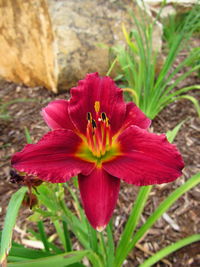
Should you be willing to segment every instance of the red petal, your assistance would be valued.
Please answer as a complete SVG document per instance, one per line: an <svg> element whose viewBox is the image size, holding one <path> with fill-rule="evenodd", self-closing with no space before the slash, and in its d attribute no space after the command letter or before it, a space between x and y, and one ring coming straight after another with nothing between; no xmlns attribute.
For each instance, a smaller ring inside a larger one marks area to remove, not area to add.
<svg viewBox="0 0 200 267"><path fill-rule="evenodd" d="M79 175L79 178L78 178L81 196L82 201L85 211L87 217L90 223L95 229L99 230L103 230L108 223L113 213L114 208L115 208L118 196L120 185L120 179L113 177L103 170L99 168L96 169L88 176Z"/></svg>
<svg viewBox="0 0 200 267"><path fill-rule="evenodd" d="M87 175L91 172L94 167L94 164L87 162L81 160L73 156L77 148L81 141L81 139L70 130L56 130L46 134L37 144L26 145L24 149L20 152L14 154L11 162L13 167L19 171L24 172L38 176L40 179L54 183L60 183L65 182L72 177L80 173Z"/></svg>
<svg viewBox="0 0 200 267"><path fill-rule="evenodd" d="M151 120L146 117L146 115L132 102L128 102L130 103L126 104L126 111L125 120L122 127L123 129L127 128L132 125L135 125L141 128L146 129L150 126L151 122Z"/></svg>
<svg viewBox="0 0 200 267"><path fill-rule="evenodd" d="M115 133L121 126L124 120L126 109L125 103L123 100L122 91L117 87L112 79L108 77L99 77L97 73L93 73L87 75L85 79L80 81L77 87L71 89L71 96L69 108L70 117L72 118L73 122L80 131L85 134L87 123L87 113L90 112L95 119L95 111L94 106L96 101L100 101L100 112L105 112L110 121L112 132Z"/></svg>
<svg viewBox="0 0 200 267"><path fill-rule="evenodd" d="M170 182L176 179L182 174L181 170L183 169L184 165L183 161L180 154L176 148L176 146L169 143L164 135L157 135L143 130L136 126L131 126L124 131L119 137L118 140L121 144L121 150L124 155L119 157L112 161L103 164L103 168L112 175L123 179L128 183L137 185L141 186L143 185L158 184Z"/></svg>
<svg viewBox="0 0 200 267"><path fill-rule="evenodd" d="M52 129L60 129L58 128L64 129L68 129L75 130L75 128L69 116L68 110L69 102L66 100L56 100L51 102L46 106L48 107L43 108L42 113L44 119L48 126Z"/></svg>

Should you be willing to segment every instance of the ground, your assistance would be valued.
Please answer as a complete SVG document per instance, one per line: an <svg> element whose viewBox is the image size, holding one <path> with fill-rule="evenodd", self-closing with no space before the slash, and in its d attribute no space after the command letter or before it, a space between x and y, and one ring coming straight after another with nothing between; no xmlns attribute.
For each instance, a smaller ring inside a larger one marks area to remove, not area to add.
<svg viewBox="0 0 200 267"><path fill-rule="evenodd" d="M48 129L40 115L41 108L53 99L69 98L69 93L65 92L59 95L55 95L43 88L31 88L6 82L0 82L0 98L4 103L17 99L25 99L22 102L18 101L9 105L8 110L10 118L6 120L0 119L0 144L1 148L0 153L1 160L0 165L0 230L3 226L3 221L7 205L12 193L18 189L18 185L14 185L9 182L10 160L11 155L15 152L21 150L26 142L24 132L24 127L28 128L35 143ZM165 197L176 188L182 184L194 174L199 171L199 157L200 153L199 138L198 134L200 129L198 115L193 105L188 101L183 99L170 105L161 112L152 124L152 130L157 133L164 133L168 130L172 129L180 122L184 120L184 123L175 141L185 161L185 166L182 177L178 179L173 183L155 186L151 193L146 207L145 208L140 225L145 222L145 220ZM175 223L170 223L163 217L152 227L148 234L140 243L135 251L131 253L124 266L136 266L140 263L152 253L169 244L182 238L198 232L198 226L200 222L200 209L199 205L200 195L200 188L197 186L180 198L170 209L167 214ZM117 240L126 220L139 189L123 182L117 206L114 214L115 218L115 238ZM195 267L200 266L200 243L195 243L180 250L166 258L166 261L161 261L155 266L191 266ZM26 217L32 212L27 208L23 208L19 216L14 232L15 240L20 241L27 237L25 233L26 228L31 225L27 222ZM187 79L186 84L188 85L200 82L199 78L194 75L191 79ZM199 93L195 91L190 93L198 99Z"/></svg>

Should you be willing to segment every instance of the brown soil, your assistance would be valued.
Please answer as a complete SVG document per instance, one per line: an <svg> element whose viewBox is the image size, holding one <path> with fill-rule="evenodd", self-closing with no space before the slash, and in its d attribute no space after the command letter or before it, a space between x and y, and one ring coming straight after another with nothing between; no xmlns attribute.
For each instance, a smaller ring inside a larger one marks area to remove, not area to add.
<svg viewBox="0 0 200 267"><path fill-rule="evenodd" d="M67 98L69 96L68 92L55 96L48 91L42 88L29 88L5 82L0 84L0 98L4 103L16 99L23 98L31 100L32 102L25 101L11 104L8 108L10 119L6 120L0 120L0 144L1 148L0 153L1 160L0 165L0 206L2 210L0 214L0 230L3 226L3 220L8 202L13 192L17 190L18 186L9 183L10 160L11 155L15 152L21 150L26 142L24 132L25 125L29 129L35 143L48 129L40 115L40 109L53 99ZM153 131L159 133L172 129L180 122L186 120L175 140L175 142L181 152L185 162L184 175L176 181L172 183L154 187L144 211L140 224L144 223L146 219L151 213L166 196L190 177L199 171L200 164L199 159L200 152L199 139L199 129L200 131L199 119L193 106L188 100L182 100L172 104L162 111L152 124ZM136 266L149 256L150 253L154 253L169 244L182 238L198 232L198 226L200 222L200 209L199 205L200 195L200 187L197 186L180 198L170 209L167 213L174 221L177 226L176 231L171 224L167 223L163 217L152 227L148 234L131 254L124 266ZM115 217L116 221L115 234L117 240L136 197L139 188L123 183L117 207L115 211ZM172 266L176 267L185 266L200 266L200 243L195 243L178 251L167 257L168 263L161 261L155 266ZM15 239L20 241L20 236L27 227L26 217L32 212L27 208L20 214L15 231ZM196 76L186 80L188 84L200 83ZM199 98L198 91L190 93L197 98Z"/></svg>

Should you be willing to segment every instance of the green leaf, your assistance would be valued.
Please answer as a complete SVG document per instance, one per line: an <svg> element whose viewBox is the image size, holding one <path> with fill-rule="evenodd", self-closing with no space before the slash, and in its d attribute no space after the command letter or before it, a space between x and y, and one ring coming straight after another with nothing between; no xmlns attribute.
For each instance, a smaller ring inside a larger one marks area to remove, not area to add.
<svg viewBox="0 0 200 267"><path fill-rule="evenodd" d="M78 199L78 198L75 193L66 182L65 184L66 188L67 188L71 195L75 203L76 209L78 210L79 216L81 220L82 225L85 229L86 231L87 227L87 220L84 212L82 208ZM76 187L76 183L78 183L78 181L76 177L74 177L73 180L75 184L76 189L77 188L79 187Z"/></svg>
<svg viewBox="0 0 200 267"><path fill-rule="evenodd" d="M163 214L165 212L173 205L175 201L185 193L195 186L200 183L200 172L193 176L169 195L159 206L151 215L146 221L140 228L136 233L129 244L129 252L135 245L144 235L151 227Z"/></svg>
<svg viewBox="0 0 200 267"><path fill-rule="evenodd" d="M61 200L60 203L60 207L63 213L62 220L66 221L66 222L68 225L70 230L72 231L79 241L83 246L84 248L88 249L90 248L89 239L88 241L87 230L86 232L85 227L82 226L82 222L69 210L64 201L65 200Z"/></svg>
<svg viewBox="0 0 200 267"><path fill-rule="evenodd" d="M122 87L134 89L135 96L137 96L136 103L143 112L151 119L152 119L165 107L177 99L175 96L180 96L185 91L193 90L192 88L175 90L179 84L192 73L197 71L200 69L199 58L199 48L193 49L178 65L174 67L174 63L180 52L184 49L184 45L188 44L194 30L200 26L200 6L197 4L188 12L186 17L178 28L178 31L173 31L173 36L171 33L166 35L170 38L170 44L167 51L165 59L162 59L159 54L155 51L153 42L154 42L153 34L155 29L156 21L160 20L159 15L162 10L162 5L154 21L150 21L144 17L144 13L139 8L137 17L133 12L131 13L135 27L129 33L123 25L122 30L126 40L126 46L116 46L111 49L118 61L120 68L117 69L118 73L117 74L124 86ZM194 100L197 110L199 110L195 100ZM187 71L183 71L185 67L187 67Z"/></svg>
<svg viewBox="0 0 200 267"><path fill-rule="evenodd" d="M184 95L176 97L176 99L186 99L191 101L195 107L199 117L200 117L200 106L198 101L195 97L188 95Z"/></svg>
<svg viewBox="0 0 200 267"><path fill-rule="evenodd" d="M49 246L47 237L45 231L44 226L42 221L39 221L38 223L38 227L40 235L40 238L43 243L44 247L47 253L48 251L49 253Z"/></svg>
<svg viewBox="0 0 200 267"><path fill-rule="evenodd" d="M31 138L29 130L28 131L27 127L24 127L25 134L26 140L28 144L32 144L32 138Z"/></svg>
<svg viewBox="0 0 200 267"><path fill-rule="evenodd" d="M62 221L63 226L63 230L65 239L65 243L66 251L70 252L72 250L71 239L70 241L70 236L68 228L66 221Z"/></svg>
<svg viewBox="0 0 200 267"><path fill-rule="evenodd" d="M124 230L122 234L121 233L121 238L118 244L116 251L116 255L115 262L116 266L121 266L122 264L129 252L129 242L132 236L139 221L141 214L142 213L147 200L150 192L151 192L152 186L144 186L142 187L141 187L136 200L129 217Z"/></svg>
<svg viewBox="0 0 200 267"><path fill-rule="evenodd" d="M42 258L38 259L25 261L21 262L8 263L8 267L36 267L40 266L45 267L53 267L57 266L62 267L68 266L72 264L76 263L82 260L84 256L85 257L89 257L94 267L98 266L99 267L103 267L97 255L93 255L95 254L91 251L87 250L82 250L84 251L78 251L68 252L63 254L47 257Z"/></svg>
<svg viewBox="0 0 200 267"><path fill-rule="evenodd" d="M138 267L149 267L153 265L163 258L175 251L194 242L200 241L200 234L197 234L183 239L177 242L170 245L159 251L155 254L149 258L143 263Z"/></svg>
<svg viewBox="0 0 200 267"><path fill-rule="evenodd" d="M173 142L181 127L185 121L185 120L181 122L176 126L175 127L173 130L169 130L166 134L166 136L169 142L172 143Z"/></svg>
<svg viewBox="0 0 200 267"><path fill-rule="evenodd" d="M64 251L59 248L53 243L48 240L48 244L49 248L51 248L56 254L60 254L64 252ZM40 240L40 234L35 232L34 230L30 229L28 229L28 232L32 234L35 239L36 240Z"/></svg>
<svg viewBox="0 0 200 267"><path fill-rule="evenodd" d="M55 227L57 233L61 243L62 243L65 251L67 251L66 242L64 234L64 229L61 227L60 222L59 220L54 220L53 223Z"/></svg>
<svg viewBox="0 0 200 267"><path fill-rule="evenodd" d="M9 253L9 257L13 256L16 257L31 259L41 258L42 257L46 257L51 255L51 253L42 251L41 250L37 250L23 247L19 247L14 245L12 245L12 247Z"/></svg>
<svg viewBox="0 0 200 267"><path fill-rule="evenodd" d="M26 187L22 187L22 188L13 194L11 198L8 206L4 224L4 227L2 233L1 241L0 258L0 263L3 263L6 259L6 257L10 249L11 245L12 236L14 225L15 227L16 220L18 213L20 207L24 197L27 190L27 188Z"/></svg>
<svg viewBox="0 0 200 267"><path fill-rule="evenodd" d="M37 187L37 193L38 191L37 197L42 204L52 212L58 213L57 212L59 207L58 206L57 202L55 200L55 189L56 185L55 184L49 185L45 183L44 183ZM53 191L50 187L50 186L53 187Z"/></svg>
<svg viewBox="0 0 200 267"><path fill-rule="evenodd" d="M112 219L106 228L107 234L107 240L108 238L107 243L107 265L108 267L113 266L114 259L115 257L114 255L115 251L115 247L113 238L112 229Z"/></svg>
<svg viewBox="0 0 200 267"><path fill-rule="evenodd" d="M95 229L92 228L88 221L87 220L87 224L88 238L90 246L91 249L95 252L99 251L98 250L97 234Z"/></svg>

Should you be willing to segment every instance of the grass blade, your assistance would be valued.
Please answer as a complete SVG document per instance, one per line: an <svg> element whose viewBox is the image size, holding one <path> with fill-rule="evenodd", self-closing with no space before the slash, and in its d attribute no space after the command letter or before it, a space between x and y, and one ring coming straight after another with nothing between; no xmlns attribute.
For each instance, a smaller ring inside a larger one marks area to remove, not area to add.
<svg viewBox="0 0 200 267"><path fill-rule="evenodd" d="M54 254L61 254L65 252L59 248L52 242L48 241L49 248L54 252L56 253ZM40 234L35 232L34 230L30 229L29 228L28 232L31 233L36 240L40 240ZM46 253L48 252L44 252L42 253Z"/></svg>
<svg viewBox="0 0 200 267"><path fill-rule="evenodd" d="M24 127L25 134L26 140L28 144L32 144L32 139L30 135L30 133L27 127Z"/></svg>
<svg viewBox="0 0 200 267"><path fill-rule="evenodd" d="M162 215L165 212L173 205L175 201L185 193L195 186L200 183L200 172L193 176L182 185L179 187L166 198L152 214L146 221L146 222L137 232L133 238L129 245L129 252L135 245L151 227Z"/></svg>
<svg viewBox="0 0 200 267"><path fill-rule="evenodd" d="M200 117L200 106L198 101L195 97L188 95L184 95L176 97L176 99L186 99L191 101L195 107L199 117Z"/></svg>
<svg viewBox="0 0 200 267"><path fill-rule="evenodd" d="M65 251L66 251L65 241L64 232L60 224L60 221L58 220L54 220L53 223L59 238L61 243L63 244Z"/></svg>
<svg viewBox="0 0 200 267"><path fill-rule="evenodd" d="M159 261L161 259L165 257L175 251L181 248L194 242L200 241L200 234L197 234L183 239L166 247L155 254L149 258L143 263L138 267L149 267L153 265Z"/></svg>
<svg viewBox="0 0 200 267"><path fill-rule="evenodd" d="M14 225L15 227L16 220L18 213L20 207L24 197L27 190L27 188L26 187L22 187L22 188L13 194L10 201L8 206L3 229L1 239L0 261L0 263L2 263L6 261L6 257L10 249L11 245L12 236Z"/></svg>
<svg viewBox="0 0 200 267"><path fill-rule="evenodd" d="M39 221L38 224L38 229L40 234L40 238L43 243L44 247L47 253L48 251L49 253L49 246L47 237L45 231L44 226L42 221Z"/></svg>
<svg viewBox="0 0 200 267"><path fill-rule="evenodd" d="M129 244L130 238L131 238L137 225L147 200L150 192L152 188L152 186L142 186L138 194L137 198L133 207L130 215L120 239L118 246L116 250L116 255L115 262L116 266L121 266L122 264L129 252L129 248L128 250Z"/></svg>
<svg viewBox="0 0 200 267"><path fill-rule="evenodd" d="M166 133L166 136L169 142L172 143L175 138L181 127L185 121L185 120L181 122L176 126L175 125L174 129L170 130Z"/></svg>
<svg viewBox="0 0 200 267"><path fill-rule="evenodd" d="M107 265L108 267L113 266L114 260L115 247L113 238L112 229L112 219L106 228L107 236Z"/></svg>
<svg viewBox="0 0 200 267"><path fill-rule="evenodd" d="M54 256L46 257L38 259L19 262L10 263L9 262L8 267L33 267L43 266L41 267L56 267L54 266L64 267L78 262L82 260L83 257L90 257L91 260L92 258L92 266L97 267L95 266L102 267L100 264L100 263L97 258L98 257L94 258L91 257L92 251L86 250L82 250L84 251L77 251L69 252L62 254Z"/></svg>
<svg viewBox="0 0 200 267"><path fill-rule="evenodd" d="M97 235L96 230L92 228L88 221L87 222L88 238L90 246L90 247L94 252L98 252L98 246Z"/></svg>
<svg viewBox="0 0 200 267"><path fill-rule="evenodd" d="M12 246L12 247L9 253L9 258L10 256L17 257L31 259L41 258L42 257L46 257L52 255L48 252L43 252L45 251L38 250L22 247L17 247L13 245Z"/></svg>
<svg viewBox="0 0 200 267"><path fill-rule="evenodd" d="M68 252L72 251L72 247L69 233L66 221L63 220L62 222L63 226L63 230L65 239L65 245L66 249Z"/></svg>

